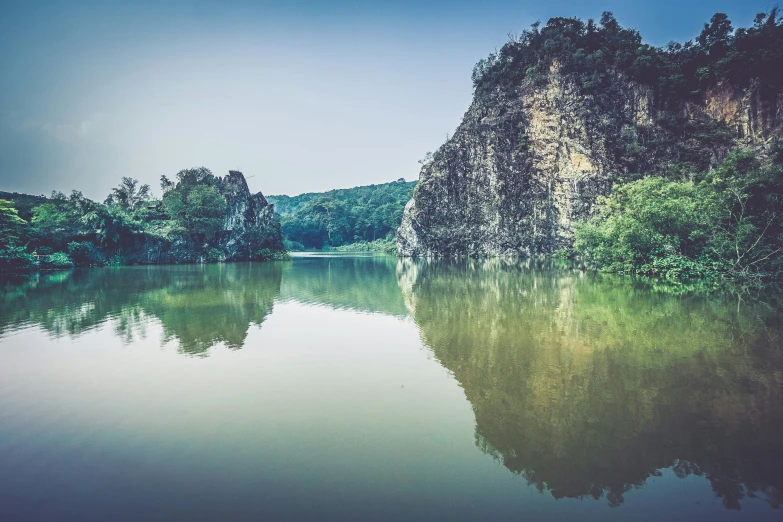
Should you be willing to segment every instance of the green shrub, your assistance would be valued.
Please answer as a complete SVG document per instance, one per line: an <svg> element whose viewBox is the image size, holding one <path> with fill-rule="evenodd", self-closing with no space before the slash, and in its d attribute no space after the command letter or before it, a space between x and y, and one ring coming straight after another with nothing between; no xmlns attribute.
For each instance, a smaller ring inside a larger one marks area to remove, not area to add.
<svg viewBox="0 0 783 522"><path fill-rule="evenodd" d="M290 260L291 258L288 252L273 250L267 248L263 248L258 251L254 257L253 255L253 260L265 261L280 260Z"/></svg>
<svg viewBox="0 0 783 522"><path fill-rule="evenodd" d="M304 251L305 249L304 245L300 242L292 240L284 240L283 242L284 246L287 251Z"/></svg>
<svg viewBox="0 0 783 522"><path fill-rule="evenodd" d="M126 259L124 255L119 254L115 254L107 260L106 264L110 266L123 266L128 264Z"/></svg>
<svg viewBox="0 0 783 522"><path fill-rule="evenodd" d="M574 248L586 261L603 271L664 277L668 279L722 277L733 279L781 277L783 271L783 153L774 151L774 157L764 165L751 151L737 150L727 156L722 165L703 175L700 183L685 182L649 177L615 187L608 197L599 199L600 210L588 221L576 224Z"/></svg>
<svg viewBox="0 0 783 522"><path fill-rule="evenodd" d="M207 253L206 258L206 262L211 263L215 263L223 261L224 256L220 250L216 248L211 248Z"/></svg>
<svg viewBox="0 0 783 522"><path fill-rule="evenodd" d="M89 242L79 242L73 241L68 244L68 253L76 266L101 266L106 264L105 256L99 251L93 243Z"/></svg>
<svg viewBox="0 0 783 522"><path fill-rule="evenodd" d="M16 247L10 246L0 251L0 271L13 272L21 272L36 270L36 264L34 256L26 253L24 247Z"/></svg>
<svg viewBox="0 0 783 522"><path fill-rule="evenodd" d="M396 253L397 249L396 241L391 239L378 239L374 241L358 241L354 243L339 246L327 249L329 250L341 252L369 252Z"/></svg>
<svg viewBox="0 0 783 522"><path fill-rule="evenodd" d="M645 273L657 266L666 271L665 265L653 265L654 261L678 255L691 257L692 253L698 253L703 246L703 231L709 228L710 203L697 189L693 183L672 182L661 178L648 177L616 188L609 197L599 199L600 210L594 218L585 223L577 224L574 248L586 261L605 271L619 273Z"/></svg>
<svg viewBox="0 0 783 522"><path fill-rule="evenodd" d="M67 269L72 268L74 264L71 258L63 252L57 252L41 259L41 268L50 269Z"/></svg>
<svg viewBox="0 0 783 522"><path fill-rule="evenodd" d="M565 260L572 259L576 253L571 249L565 248L561 248L556 250L552 253L552 257L556 259Z"/></svg>

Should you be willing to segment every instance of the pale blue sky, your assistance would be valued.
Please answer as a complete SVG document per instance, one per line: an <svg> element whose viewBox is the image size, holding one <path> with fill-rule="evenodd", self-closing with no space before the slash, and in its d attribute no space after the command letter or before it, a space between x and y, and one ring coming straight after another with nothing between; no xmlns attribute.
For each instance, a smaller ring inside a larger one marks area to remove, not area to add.
<svg viewBox="0 0 783 522"><path fill-rule="evenodd" d="M737 27L751 25L754 15L775 5L765 1L547 1L335 1L254 2L177 0L163 3L148 1L1 1L0 13L0 190L42 193L80 189L90 198L102 200L122 176L132 176L152 185L157 193L159 175L173 176L179 169L204 165L220 176L232 168L244 171L252 191L293 194L390 181L400 177L417 179L419 159L439 146L456 127L472 99L470 72L474 64L531 23L555 16L599 17L604 10L612 10L622 25L638 29L647 42L659 45L694 38L714 12L726 12Z"/></svg>

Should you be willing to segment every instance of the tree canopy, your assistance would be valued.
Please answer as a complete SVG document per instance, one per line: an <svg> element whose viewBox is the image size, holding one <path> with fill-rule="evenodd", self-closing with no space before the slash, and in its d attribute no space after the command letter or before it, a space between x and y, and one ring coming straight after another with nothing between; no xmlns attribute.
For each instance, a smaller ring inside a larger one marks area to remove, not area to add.
<svg viewBox="0 0 783 522"><path fill-rule="evenodd" d="M304 248L338 247L359 242L369 242L382 239L391 240L401 221L404 207L410 199L415 183L402 180L389 183L334 190L323 193L308 193L293 197L285 196L269 196L269 201L275 205L275 211L281 215L281 228L285 239Z"/></svg>
<svg viewBox="0 0 783 522"><path fill-rule="evenodd" d="M610 195L601 201L598 213L590 220L577 226L575 250L596 267L609 272L665 276L670 278L716 276L735 278L755 278L780 277L783 270L783 147L778 146L771 163L764 165L751 150L738 150L729 155L720 167L703 174L696 181L674 181L658 177L648 177L616 187Z"/></svg>
<svg viewBox="0 0 783 522"><path fill-rule="evenodd" d="M162 199L153 199L149 186L128 177L124 177L102 204L88 199L80 191L73 191L70 196L55 191L50 197L5 193L11 200L0 199L0 270L22 270L34 268L33 253L42 254L41 267L51 268L84 265L154 263L173 263L235 259L272 259L280 257L284 251L278 222L249 223L236 238L224 228L228 207L227 198L221 191L220 181L207 168L180 170L173 183L164 176L162 180L164 194ZM29 216L29 223L20 217L16 207L17 203Z"/></svg>
<svg viewBox="0 0 783 522"><path fill-rule="evenodd" d="M783 82L783 20L777 7L768 12L757 14L752 27L735 29L725 13L715 14L696 39L683 44L671 43L663 48L644 44L637 30L622 28L611 12L605 12L598 23L591 19L585 22L577 18L552 17L543 27L538 22L508 42L498 51L479 61L473 69L472 77L475 90L478 94L487 93L498 87L509 90L526 82L543 82L551 65L557 64L561 71L572 76L585 93L600 93L611 86L611 75L621 71L636 81L655 87L661 107L667 107L698 96L722 78L739 85L746 85L752 79L758 79L761 88L780 88Z"/></svg>

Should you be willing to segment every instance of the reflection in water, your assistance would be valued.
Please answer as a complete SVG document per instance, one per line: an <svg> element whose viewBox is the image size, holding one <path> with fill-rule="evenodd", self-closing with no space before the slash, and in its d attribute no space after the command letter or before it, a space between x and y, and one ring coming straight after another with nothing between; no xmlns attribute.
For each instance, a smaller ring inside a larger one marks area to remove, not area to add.
<svg viewBox="0 0 783 522"><path fill-rule="evenodd" d="M110 319L117 335L129 343L137 336L145 336L145 324L151 317L159 320L163 326L164 342L174 340L183 354L206 355L209 348L220 342L235 350L243 346L250 325L261 324L272 309L275 298L279 295L282 273L282 263L245 263L223 265L134 267L66 272L31 277L21 282L9 282L1 294L0 331L33 323L58 336L66 335L77 336Z"/></svg>
<svg viewBox="0 0 783 522"><path fill-rule="evenodd" d="M512 264L500 261L424 262L381 256L304 256L291 262L101 269L44 275L6 283L0 290L0 339L11 330L35 325L56 336L79 336L101 324L110 324L115 334L129 343L145 336L145 326L152 320L161 324L165 341L175 341L182 353L204 356L218 342L235 349L244 346L251 325L260 325L272 312L275 301L295 301L357 312L413 317L424 344L461 385L474 413L476 445L534 486L559 498L605 498L612 507L624 502L624 494L669 467L679 476L704 475L727 508L739 509L741 499L757 495L777 509L783 502L783 321L777 305L728 297L686 297L654 292L625 278L607 277L535 262ZM356 329L365 324L356 316Z"/></svg>
<svg viewBox="0 0 783 522"><path fill-rule="evenodd" d="M302 303L324 305L337 309L346 309L360 312L379 313L400 317L407 316L407 310L395 277L397 261L395 257L383 255L348 256L344 255L308 255L296 257L293 263L287 264L284 269L281 289L282 299L293 299Z"/></svg>
<svg viewBox="0 0 783 522"><path fill-rule="evenodd" d="M740 509L739 500L747 496L762 496L775 508L783 503L783 351L783 324L775 310L762 304L737 308L737 301L678 298L651 292L626 280L566 270L531 270L497 261L452 263L444 262L419 263L401 260L397 275L424 342L461 384L475 413L477 446L542 490L548 489L555 498L591 496L597 500L605 495L611 507L623 503L623 494L669 466L681 477L691 474L704 475L727 508Z"/></svg>

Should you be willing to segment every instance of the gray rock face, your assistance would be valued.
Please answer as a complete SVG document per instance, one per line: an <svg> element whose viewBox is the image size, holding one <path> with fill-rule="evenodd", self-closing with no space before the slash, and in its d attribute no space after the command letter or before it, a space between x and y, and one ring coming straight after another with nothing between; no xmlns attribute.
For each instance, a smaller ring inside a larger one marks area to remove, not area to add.
<svg viewBox="0 0 783 522"><path fill-rule="evenodd" d="M614 183L635 173L661 174L675 161L680 146L698 135L679 137L659 121L665 114L656 109L652 88L633 83L618 73L609 92L596 95L583 95L572 79L561 73L555 62L543 86L521 85L512 92L501 89L476 97L453 135L421 169L419 182L405 211L397 236L399 255L431 257L459 255L486 256L514 256L547 253L573 244L573 221L588 217L594 210L597 198L608 193ZM719 84L700 105L685 102L676 116L699 126L722 121L736 136L722 147L706 152L711 165L717 163L734 143L761 147L781 131L783 100L778 93L773 99L762 100L755 86L742 90Z"/></svg>
<svg viewBox="0 0 783 522"><path fill-rule="evenodd" d="M226 200L228 206L223 227L224 231L241 231L250 226L265 226L271 223L274 213L273 206L269 204L261 192L251 194L244 175L238 171L229 171L228 175L218 180L219 188Z"/></svg>
<svg viewBox="0 0 783 522"><path fill-rule="evenodd" d="M269 204L261 192L251 194L244 175L238 171L229 171L228 175L222 178L218 178L218 187L226 200L227 208L224 220L222 245L228 259L238 259L244 257L244 252L247 248L247 238L249 232L260 231L270 235L280 234L273 224L274 210L273 204Z"/></svg>

